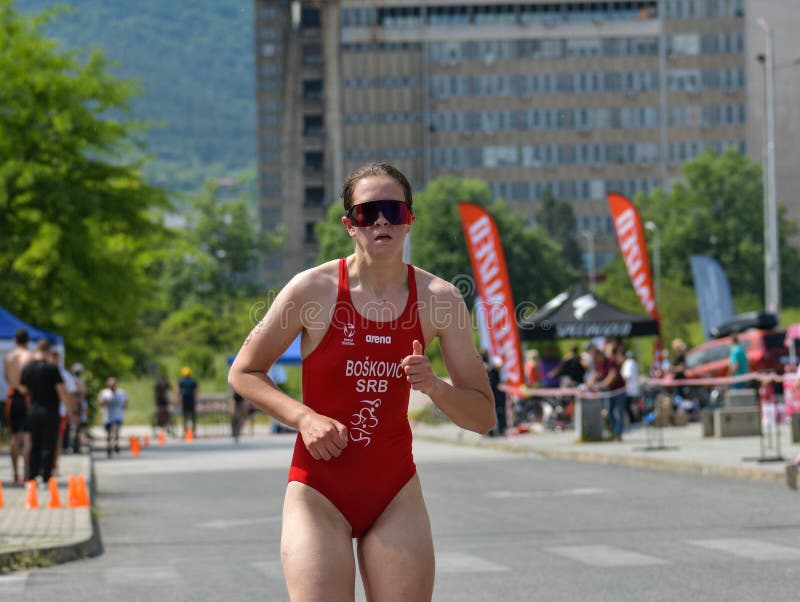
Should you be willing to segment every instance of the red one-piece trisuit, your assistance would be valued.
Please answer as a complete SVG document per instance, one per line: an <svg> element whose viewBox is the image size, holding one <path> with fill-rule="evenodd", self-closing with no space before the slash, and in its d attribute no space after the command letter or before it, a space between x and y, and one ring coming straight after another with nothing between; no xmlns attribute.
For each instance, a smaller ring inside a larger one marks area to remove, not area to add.
<svg viewBox="0 0 800 602"><path fill-rule="evenodd" d="M288 480L301 482L317 490L335 505L351 525L353 537L359 537L370 527L400 490L416 473L412 452L412 437L407 415L410 388L401 365L402 359L412 353L415 338L425 345L419 318L414 267L408 264L408 301L401 315L390 321L375 321L379 316L367 307L363 314L356 311L350 296L346 261L343 257L339 263L338 295L330 326L318 346L302 363L303 402L317 413L337 420L348 428L348 443L339 457L327 461L313 459L298 434Z"/></svg>

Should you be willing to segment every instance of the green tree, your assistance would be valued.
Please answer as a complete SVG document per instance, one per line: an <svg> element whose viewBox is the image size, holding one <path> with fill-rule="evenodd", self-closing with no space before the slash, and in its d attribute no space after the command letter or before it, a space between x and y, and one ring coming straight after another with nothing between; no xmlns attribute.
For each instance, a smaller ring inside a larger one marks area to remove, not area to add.
<svg viewBox="0 0 800 602"><path fill-rule="evenodd" d="M577 274L562 258L558 244L551 240L542 229L529 227L516 215L512 214L503 200L492 200L491 193L484 181L443 177L432 182L416 196L414 207L417 217L412 230L412 258L415 264L461 286L463 291L472 294L472 288L462 276L473 275L456 204L461 201L472 202L487 208L495 220L501 237L515 303L526 301L542 304L577 279Z"/></svg>
<svg viewBox="0 0 800 602"><path fill-rule="evenodd" d="M661 297L658 307L661 320L662 334L667 343L674 338L679 337L693 344L698 344L703 341L693 340L688 325L699 321L694 290L690 287L668 278L661 278ZM597 294L611 303L627 311L641 315L647 315L631 284L627 269L621 257L617 257L604 268L604 280L597 288Z"/></svg>
<svg viewBox="0 0 800 602"><path fill-rule="evenodd" d="M81 56L76 52L63 52L40 32L53 13L23 18L14 9L10 0L0 0L0 231L0 303L33 324L64 334L69 360L79 359L101 373L124 371L132 365L136 354L143 354L140 341L142 311L152 307L153 261L168 234L160 225L160 212L168 206L164 192L146 184L140 174L143 161L136 137L143 126L127 119L129 100L136 90L135 84L111 76L108 63L98 51Z"/></svg>
<svg viewBox="0 0 800 602"><path fill-rule="evenodd" d="M738 298L763 300L764 263L763 258L763 200L761 170L758 164L729 147L720 156L708 151L683 166L684 180L674 184L668 192L658 189L648 196L638 196L643 219L655 221L661 234L662 273L666 278L687 287L692 288L692 278L689 259L691 254L703 254L715 258L726 271L734 295ZM783 300L786 305L796 305L800 300L800 287L794 277L800 267L800 253L787 241L796 231L796 225L785 217L781 209L780 232ZM755 308L737 307L738 311Z"/></svg>
<svg viewBox="0 0 800 602"><path fill-rule="evenodd" d="M544 194L539 208L536 213L536 221L552 239L561 245L561 254L571 267L577 270L582 268L582 254L576 236L576 229L575 216L570 202L564 199L556 199L547 189Z"/></svg>
<svg viewBox="0 0 800 602"><path fill-rule="evenodd" d="M325 218L316 224L315 231L319 243L318 262L321 263L333 259L346 256L353 252L354 244L341 222L344 211L342 203L333 203L328 209Z"/></svg>

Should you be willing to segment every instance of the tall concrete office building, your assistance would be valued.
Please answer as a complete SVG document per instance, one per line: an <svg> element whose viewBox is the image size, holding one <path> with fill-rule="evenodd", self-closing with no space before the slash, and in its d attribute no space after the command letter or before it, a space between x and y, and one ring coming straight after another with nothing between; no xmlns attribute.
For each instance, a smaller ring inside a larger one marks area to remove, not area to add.
<svg viewBox="0 0 800 602"><path fill-rule="evenodd" d="M264 260L264 280L268 287L283 284L292 274L316 262L315 226L331 203L338 203L339 187L349 171L367 161L388 160L405 172L417 189L444 174L482 179L523 218L532 221L544 193L571 200L585 251L593 241L598 266L617 250L605 199L607 190L633 196L681 177L680 165L709 147L718 151L728 146L748 151L745 31L745 0L677 0L595 1L521 0L502 2L471 0L255 0L261 221L264 228L286 226L286 244Z"/></svg>

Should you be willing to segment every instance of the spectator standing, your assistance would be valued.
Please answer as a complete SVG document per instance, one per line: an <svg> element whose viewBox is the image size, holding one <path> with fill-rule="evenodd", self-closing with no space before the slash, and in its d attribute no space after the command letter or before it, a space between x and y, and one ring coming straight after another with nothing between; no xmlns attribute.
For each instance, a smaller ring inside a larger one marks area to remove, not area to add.
<svg viewBox="0 0 800 602"><path fill-rule="evenodd" d="M53 349L51 354L53 363L57 366L62 377L67 395L67 403L61 402L59 405L59 422L57 442L53 462L53 473L58 475L58 462L61 454L64 447L69 447L69 426L72 414L77 406L77 385L71 373L63 367L60 353L57 349Z"/></svg>
<svg viewBox="0 0 800 602"><path fill-rule="evenodd" d="M156 425L160 428L164 428L172 435L169 417L170 392L172 388L171 384L166 375L162 372L156 381L154 387L154 394L156 417Z"/></svg>
<svg viewBox="0 0 800 602"><path fill-rule="evenodd" d="M550 373L550 377L559 379L559 385L568 386L578 386L583 385L586 371L581 355L576 344L571 349L570 353L564 357L558 366Z"/></svg>
<svg viewBox="0 0 800 602"><path fill-rule="evenodd" d="M113 449L118 455L120 452L119 441L121 428L125 417L125 413L128 403L128 397L125 391L118 387L117 380L113 377L107 378L106 388L101 391L98 396L98 402L100 406L104 408L105 417L104 424L107 435L107 454L109 458L112 456L112 440L113 442Z"/></svg>
<svg viewBox="0 0 800 602"><path fill-rule="evenodd" d="M729 357L730 376L736 376L748 373L748 361L744 349L739 340L738 336L734 335L732 338L732 346ZM731 385L731 388L744 388L747 383L743 381L744 382L735 383Z"/></svg>
<svg viewBox="0 0 800 602"><path fill-rule="evenodd" d="M627 412L630 423L638 421L639 417L638 412L634 410L637 408L640 395L639 370L638 364L631 351L627 351L620 359L622 360L620 371L621 375L625 382L625 387L627 399Z"/></svg>
<svg viewBox="0 0 800 602"><path fill-rule="evenodd" d="M680 380L686 378L685 374L686 364L686 358L685 354L687 347L686 343L681 339L677 338L672 341L671 346L672 356L669 365L669 370L675 380Z"/></svg>
<svg viewBox="0 0 800 602"><path fill-rule="evenodd" d="M558 376L552 376L559 366L561 360L554 346L550 344L546 346L541 362L541 372L542 376L541 383L543 388L557 388L560 384Z"/></svg>
<svg viewBox="0 0 800 602"><path fill-rule="evenodd" d="M506 407L506 393L499 388L502 381L501 376L501 372L503 361L499 356L491 357L485 351L483 357L491 390L494 398L494 402L496 421L496 427L488 434L491 436L504 436L507 428Z"/></svg>
<svg viewBox="0 0 800 602"><path fill-rule="evenodd" d="M530 387L538 387L541 379L540 358L538 350L534 349L528 349L525 354L524 375L525 384Z"/></svg>
<svg viewBox="0 0 800 602"><path fill-rule="evenodd" d="M591 341L587 341L582 345L581 358L581 363L584 368L584 383L587 384L593 380L594 368L594 346Z"/></svg>
<svg viewBox="0 0 800 602"><path fill-rule="evenodd" d="M58 436L60 403L69 404L68 397L59 368L52 360L50 342L42 338L38 343L32 360L25 365L21 377L21 384L27 388L30 400L30 413L31 449L27 479L31 480L40 475L46 484L52 473Z"/></svg>
<svg viewBox="0 0 800 602"><path fill-rule="evenodd" d="M4 370L5 378L8 384L7 400L5 405L6 419L10 432L10 454L13 472L14 484L22 484L18 467L20 454L23 459L23 476L28 475L31 442L29 418L29 400L26 387L21 383L21 376L25 365L32 360L34 354L28 349L29 339L29 334L26 329L21 328L15 332L15 349L4 356Z"/></svg>
<svg viewBox="0 0 800 602"><path fill-rule="evenodd" d="M73 413L73 424L71 440L73 453L80 453L83 445L86 444L86 428L88 424L88 410L87 389L85 381L83 377L84 371L83 365L79 363L74 363L71 368L70 371L75 381L77 392L75 398L76 406Z"/></svg>
<svg viewBox="0 0 800 602"><path fill-rule="evenodd" d="M184 436L186 436L188 423L191 422L192 433L196 433L196 408L197 396L199 393L199 387L197 381L192 376L190 367L183 367L181 373L182 377L178 383L178 389L182 408Z"/></svg>

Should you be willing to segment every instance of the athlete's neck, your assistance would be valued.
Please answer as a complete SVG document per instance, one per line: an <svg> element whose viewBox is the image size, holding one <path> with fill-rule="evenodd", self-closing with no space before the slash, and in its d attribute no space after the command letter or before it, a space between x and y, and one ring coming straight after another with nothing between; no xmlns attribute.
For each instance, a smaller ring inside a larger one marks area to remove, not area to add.
<svg viewBox="0 0 800 602"><path fill-rule="evenodd" d="M364 254L356 253L347 259L348 271L351 286L360 288L365 292L371 293L377 299L389 296L400 287L405 287L407 278L407 268L401 257L389 259L383 259L377 260Z"/></svg>

